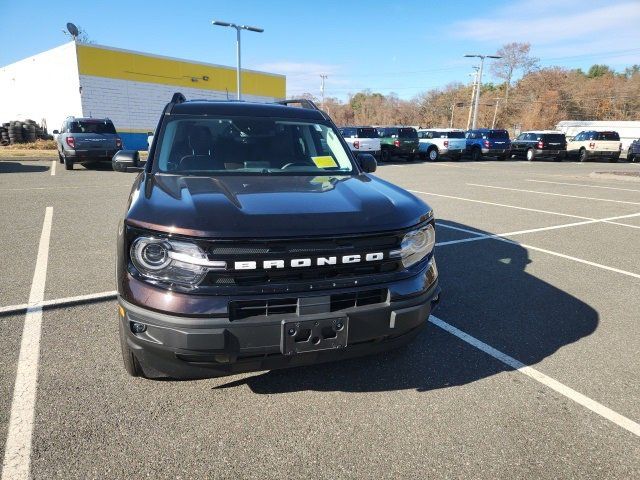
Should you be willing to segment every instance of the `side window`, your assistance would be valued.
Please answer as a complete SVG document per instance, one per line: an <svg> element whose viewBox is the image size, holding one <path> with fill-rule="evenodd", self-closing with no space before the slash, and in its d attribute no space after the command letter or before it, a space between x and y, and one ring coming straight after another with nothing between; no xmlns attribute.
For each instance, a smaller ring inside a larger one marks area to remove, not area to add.
<svg viewBox="0 0 640 480"><path fill-rule="evenodd" d="M524 140L525 138L525 134L521 134L515 139L518 140Z"/></svg>

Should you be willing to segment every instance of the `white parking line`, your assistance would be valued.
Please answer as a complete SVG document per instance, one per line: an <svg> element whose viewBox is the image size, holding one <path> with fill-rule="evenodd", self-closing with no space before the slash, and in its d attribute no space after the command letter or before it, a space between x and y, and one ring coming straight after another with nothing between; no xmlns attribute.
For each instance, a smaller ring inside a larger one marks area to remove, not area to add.
<svg viewBox="0 0 640 480"><path fill-rule="evenodd" d="M45 190L56 189L73 189L96 188L103 188L126 187L131 187L131 184L117 184L115 185L93 185L71 186L59 186L37 187L14 188L0 189L0 192L17 191Z"/></svg>
<svg viewBox="0 0 640 480"><path fill-rule="evenodd" d="M443 246L489 239L497 237L503 237L531 233L566 228L597 223L612 223L611 220L636 217L640 216L640 213L618 216L572 223L531 229L508 232L497 234L482 234L476 237L455 240L436 243L436 246ZM437 222L436 225L448 228L448 225ZM640 226L621 224L622 225L640 229Z"/></svg>
<svg viewBox="0 0 640 480"><path fill-rule="evenodd" d="M5 450L2 473L2 480L29 479L32 434L34 421L42 316L42 306L28 307L25 318L12 401ZM52 224L53 206L46 209L29 299L29 304L37 304L43 300L47 271L50 237Z"/></svg>
<svg viewBox="0 0 640 480"><path fill-rule="evenodd" d="M625 204L636 205L640 205L640 202L622 201L623 200L606 199L594 197L589 197L565 194L554 193L548 192L543 192L530 190L496 186L480 184L471 183L467 183L466 185L486 188L520 192L556 196L590 200L607 202Z"/></svg>
<svg viewBox="0 0 640 480"><path fill-rule="evenodd" d="M517 206L492 202L456 196L413 190L407 190L414 193L433 196L453 199L470 202L502 207L534 212L581 219L586 220L595 220L594 218L588 217L545 210Z"/></svg>
<svg viewBox="0 0 640 480"><path fill-rule="evenodd" d="M428 321L485 353L504 364L546 386L624 429L639 437L640 435L640 425L626 417L621 415L607 407L535 369L504 353L434 316L430 316Z"/></svg>
<svg viewBox="0 0 640 480"><path fill-rule="evenodd" d="M546 181L540 180L530 179L525 180L528 182L543 183L560 185L575 186L588 187L593 188L606 189L624 191L635 192L640 193L640 190L615 187L595 185L584 184L563 182Z"/></svg>
<svg viewBox="0 0 640 480"><path fill-rule="evenodd" d="M621 274L635 278L640 279L640 274L619 269L605 265L553 251L518 242L513 240L496 236L489 236L487 238L521 246L528 249L537 251L569 260ZM460 231L474 235L483 237L485 235L472 230L451 226L444 224L439 224L440 227L448 228L454 230Z"/></svg>
<svg viewBox="0 0 640 480"><path fill-rule="evenodd" d="M55 176L56 170L56 166L57 162L54 160L53 162L52 160L51 171L51 176Z"/></svg>
<svg viewBox="0 0 640 480"><path fill-rule="evenodd" d="M57 305L72 304L89 301L106 299L117 296L117 291L107 291L98 293L69 297L41 301L34 304L19 304L0 307L0 314L8 314L20 312L29 308L40 307L44 308Z"/></svg>

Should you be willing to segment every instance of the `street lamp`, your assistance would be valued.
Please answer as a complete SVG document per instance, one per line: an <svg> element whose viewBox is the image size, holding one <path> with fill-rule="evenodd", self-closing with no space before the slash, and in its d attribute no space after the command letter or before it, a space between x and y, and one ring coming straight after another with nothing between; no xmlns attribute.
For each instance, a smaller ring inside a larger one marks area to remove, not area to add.
<svg viewBox="0 0 640 480"><path fill-rule="evenodd" d="M482 79L483 67L484 59L487 58L498 59L502 58L501 56L489 55L471 54L467 54L463 57L476 58L480 58L480 68L478 74L474 108L473 119L471 128L475 129L476 127L479 105L480 92Z"/></svg>
<svg viewBox="0 0 640 480"><path fill-rule="evenodd" d="M243 25L239 25L232 23L215 20L213 20L212 25L216 26L227 27L231 27L236 29L237 35L237 99L241 101L241 34L241 30L246 30L259 33L265 31L261 28Z"/></svg>

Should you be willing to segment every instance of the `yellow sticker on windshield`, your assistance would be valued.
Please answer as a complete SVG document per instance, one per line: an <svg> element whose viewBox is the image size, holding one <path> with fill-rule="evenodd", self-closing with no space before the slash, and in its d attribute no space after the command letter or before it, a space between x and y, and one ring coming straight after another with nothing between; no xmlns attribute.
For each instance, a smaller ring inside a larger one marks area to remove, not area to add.
<svg viewBox="0 0 640 480"><path fill-rule="evenodd" d="M329 156L315 156L310 158L312 159L312 160L317 167L322 168L328 168L337 167L337 164L333 157Z"/></svg>

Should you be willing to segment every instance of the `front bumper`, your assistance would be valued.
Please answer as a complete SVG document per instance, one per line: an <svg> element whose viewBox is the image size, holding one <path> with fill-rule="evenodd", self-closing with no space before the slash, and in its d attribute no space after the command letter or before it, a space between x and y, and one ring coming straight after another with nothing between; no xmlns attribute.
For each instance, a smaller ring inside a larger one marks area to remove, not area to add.
<svg viewBox="0 0 640 480"><path fill-rule="evenodd" d="M232 320L227 317L206 316L188 317L156 312L128 302L119 296L119 303L124 314L119 319L123 324L127 344L149 377L203 378L234 373L312 364L354 357L388 350L406 344L419 333L440 297L435 262L415 278L402 280L386 286L389 292L386 301L332 312L322 308L323 292L315 293L319 308L304 315L300 314L271 315ZM282 354L283 321L324 319L335 317L348 318L347 347L294 354ZM132 333L131 322L147 325L144 333ZM422 288L408 293L409 281L417 286L422 280ZM315 298L299 296L307 300Z"/></svg>

